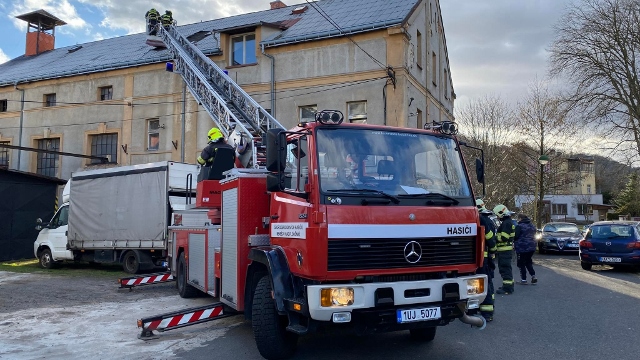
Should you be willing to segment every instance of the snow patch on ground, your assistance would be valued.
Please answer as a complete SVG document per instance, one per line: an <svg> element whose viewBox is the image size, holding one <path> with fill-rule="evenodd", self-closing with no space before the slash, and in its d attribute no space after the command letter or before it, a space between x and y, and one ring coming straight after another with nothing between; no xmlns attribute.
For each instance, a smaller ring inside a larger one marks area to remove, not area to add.
<svg viewBox="0 0 640 360"><path fill-rule="evenodd" d="M177 351L186 351L203 346L208 342L224 335L229 328L242 323L242 317L238 316L160 333L158 339L144 341L137 338L140 331L136 324L137 319L152 316L185 308L211 304L211 298L185 300L176 295L145 299L133 302L110 302L72 307L64 307L56 306L56 299L52 298L50 307L18 311L0 314L0 359L97 359L171 359ZM21 276L31 276L27 273L17 276L13 274L10 279L15 280ZM0 282L5 279L0 271Z"/></svg>

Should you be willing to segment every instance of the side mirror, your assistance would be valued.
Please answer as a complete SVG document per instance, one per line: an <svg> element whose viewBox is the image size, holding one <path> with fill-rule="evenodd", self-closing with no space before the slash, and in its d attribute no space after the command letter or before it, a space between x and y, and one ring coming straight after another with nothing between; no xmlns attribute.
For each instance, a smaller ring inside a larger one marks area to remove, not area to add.
<svg viewBox="0 0 640 360"><path fill-rule="evenodd" d="M283 173L279 171L279 173L272 174L268 174L267 177L267 191L274 192L282 191L284 188L285 177Z"/></svg>
<svg viewBox="0 0 640 360"><path fill-rule="evenodd" d="M286 138L284 133L283 135L284 130L280 129L271 129L267 132L266 147L266 167L269 172L279 172L285 170L286 160L286 155L284 150L286 149Z"/></svg>
<svg viewBox="0 0 640 360"><path fill-rule="evenodd" d="M475 163L476 169L477 181L480 183L484 183L485 177L484 166L483 162L479 159L476 159L476 165Z"/></svg>

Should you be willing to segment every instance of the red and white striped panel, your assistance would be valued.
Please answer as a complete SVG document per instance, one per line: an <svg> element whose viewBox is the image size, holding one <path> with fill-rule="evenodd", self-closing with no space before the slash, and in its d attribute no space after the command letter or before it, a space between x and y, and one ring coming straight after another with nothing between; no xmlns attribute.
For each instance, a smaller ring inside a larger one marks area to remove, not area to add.
<svg viewBox="0 0 640 360"><path fill-rule="evenodd" d="M158 275L141 277L125 279L121 280L121 286L133 286L149 284L166 281L173 280L173 276L169 273L165 273L167 274L162 274Z"/></svg>
<svg viewBox="0 0 640 360"><path fill-rule="evenodd" d="M223 314L223 305L218 306L207 309L200 310L184 314L181 314L161 319L154 320L143 324L143 328L147 330L163 330L182 325L195 322L214 318Z"/></svg>

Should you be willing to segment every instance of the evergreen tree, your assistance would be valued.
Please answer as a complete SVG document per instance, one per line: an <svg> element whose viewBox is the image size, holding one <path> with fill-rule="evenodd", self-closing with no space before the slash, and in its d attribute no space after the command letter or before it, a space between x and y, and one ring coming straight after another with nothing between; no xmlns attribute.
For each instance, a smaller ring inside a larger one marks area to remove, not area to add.
<svg viewBox="0 0 640 360"><path fill-rule="evenodd" d="M628 215L633 217L640 216L640 179L637 173L632 173L628 178L627 184L625 186L620 192L614 201L618 213L622 215Z"/></svg>

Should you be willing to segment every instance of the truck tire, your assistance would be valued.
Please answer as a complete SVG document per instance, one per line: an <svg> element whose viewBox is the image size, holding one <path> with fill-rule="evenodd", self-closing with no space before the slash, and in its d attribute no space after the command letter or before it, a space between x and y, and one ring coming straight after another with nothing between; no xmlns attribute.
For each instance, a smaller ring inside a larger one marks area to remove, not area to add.
<svg viewBox="0 0 640 360"><path fill-rule="evenodd" d="M260 353L264 358L269 360L278 359L284 359L292 356L295 352L297 345L298 335L286 330L288 322L287 317L279 315L276 309L275 302L271 295L272 291L272 287L268 275L264 275L258 282L253 296L252 309L252 326L257 347Z"/></svg>
<svg viewBox="0 0 640 360"><path fill-rule="evenodd" d="M179 256L178 261L176 272L176 284L179 294L183 298L191 298L195 297L199 294L198 289L192 286L187 283L187 269L185 256L183 251Z"/></svg>
<svg viewBox="0 0 640 360"><path fill-rule="evenodd" d="M140 262L137 255L135 251L128 251L124 256L122 260L122 264L123 268L124 271L130 274L137 274L140 270Z"/></svg>
<svg viewBox="0 0 640 360"><path fill-rule="evenodd" d="M410 331L410 338L415 341L425 342L429 342L433 340L435 338L437 327L428 327L424 328L412 329Z"/></svg>
<svg viewBox="0 0 640 360"><path fill-rule="evenodd" d="M49 269L53 268L54 266L54 262L50 249L46 248L40 252L39 257L39 264L42 268Z"/></svg>

